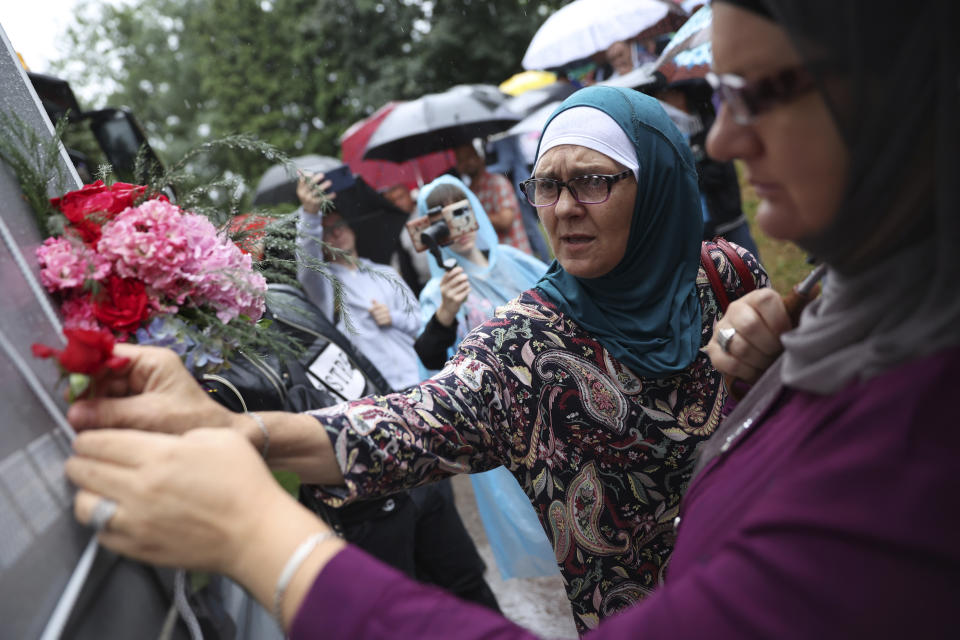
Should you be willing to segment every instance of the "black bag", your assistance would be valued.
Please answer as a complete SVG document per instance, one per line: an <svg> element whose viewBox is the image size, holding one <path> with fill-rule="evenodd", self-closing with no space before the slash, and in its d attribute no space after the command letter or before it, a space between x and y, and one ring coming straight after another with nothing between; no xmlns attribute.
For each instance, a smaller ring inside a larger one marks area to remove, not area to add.
<svg viewBox="0 0 960 640"><path fill-rule="evenodd" d="M216 400L233 411L280 411L301 412L324 407L370 395L387 393L391 388L378 370L373 366L298 288L281 284L269 284L266 316L273 321L271 328L284 333L304 347L299 357L282 359L273 354L260 355L243 353L218 374L202 374L201 382ZM308 486L301 485L299 500L316 513L340 534L350 527L378 517L385 517L410 501L405 492L393 496L360 501L339 509L329 507L314 497Z"/></svg>
<svg viewBox="0 0 960 640"><path fill-rule="evenodd" d="M201 382L217 401L233 411L285 411L298 412L321 408L368 395L387 393L390 387L378 370L372 365L298 288L289 285L271 284L268 288L266 317L274 321L270 329L282 332L304 347L300 357L282 359L273 354L262 355L242 353L224 370L216 374L202 374Z"/></svg>

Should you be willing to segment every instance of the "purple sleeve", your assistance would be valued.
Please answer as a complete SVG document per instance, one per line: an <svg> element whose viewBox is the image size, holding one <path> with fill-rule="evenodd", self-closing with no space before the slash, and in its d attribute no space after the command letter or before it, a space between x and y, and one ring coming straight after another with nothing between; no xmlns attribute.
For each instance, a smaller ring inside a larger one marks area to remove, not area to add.
<svg viewBox="0 0 960 640"><path fill-rule="evenodd" d="M537 637L492 611L478 605L463 602L437 588L418 583L349 545L330 561L321 572L303 601L288 632L291 640L323 639L414 638L421 640L456 638L466 640L477 638L492 640L527 639Z"/></svg>
<svg viewBox="0 0 960 640"><path fill-rule="evenodd" d="M943 358L949 365L939 369L928 362L876 383L868 395L855 385L829 402L810 397L782 409L690 489L666 583L644 601L604 621L585 639L685 639L960 638L960 625L954 613L960 598L960 552L956 543L960 512L954 506L960 490L960 475L954 472L960 436L949 398L960 370L959 348ZM323 570L297 615L291 637L396 638L528 638L533 636L489 611L411 581L355 550L343 551Z"/></svg>
<svg viewBox="0 0 960 640"><path fill-rule="evenodd" d="M289 633L290 640L332 639L416 638L420 640L520 640L540 637L484 607L464 602L437 588L416 582L350 545L331 560L319 575L298 610ZM746 606L727 608L728 604L735 604L744 590L735 587L712 593L715 580L701 581L695 578L660 590L645 602L603 622L600 627L584 636L584 640L621 640L625 638L718 639L748 637L736 631L740 615L751 607L749 600L740 601ZM726 588L737 574L736 567L728 566L705 572L713 578L725 575L722 583Z"/></svg>

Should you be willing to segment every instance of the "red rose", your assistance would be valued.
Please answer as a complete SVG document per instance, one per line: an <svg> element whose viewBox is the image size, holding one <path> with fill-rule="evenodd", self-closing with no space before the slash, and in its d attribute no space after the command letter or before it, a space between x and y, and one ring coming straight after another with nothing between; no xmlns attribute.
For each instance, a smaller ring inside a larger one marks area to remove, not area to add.
<svg viewBox="0 0 960 640"><path fill-rule="evenodd" d="M105 367L114 370L120 369L129 362L128 358L117 357L113 356L114 338L109 332L101 330L97 331L73 329L67 329L63 332L68 341L66 348L61 351L42 344L32 344L32 350L34 357L45 358L55 357L63 370L70 373L80 373L90 375L98 373Z"/></svg>
<svg viewBox="0 0 960 640"><path fill-rule="evenodd" d="M119 182L109 186L105 185L101 179L91 184L85 185L79 190L69 192L61 198L50 199L51 205L63 213L85 243L93 245L100 237L100 227L114 216L129 207L133 206L134 202L144 194L146 187Z"/></svg>
<svg viewBox="0 0 960 640"><path fill-rule="evenodd" d="M114 275L109 278L101 292L97 296L94 307L94 314L99 322L115 331L135 331L148 314L148 299L143 282L132 279L124 279Z"/></svg>

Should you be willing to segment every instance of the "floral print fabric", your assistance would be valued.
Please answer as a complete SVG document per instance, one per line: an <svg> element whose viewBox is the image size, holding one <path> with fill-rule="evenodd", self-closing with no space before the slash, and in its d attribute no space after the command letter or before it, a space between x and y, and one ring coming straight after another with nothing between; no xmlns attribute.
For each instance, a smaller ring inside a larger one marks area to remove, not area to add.
<svg viewBox="0 0 960 640"><path fill-rule="evenodd" d="M487 470L502 464L513 473L531 500L553 546L580 632L645 596L662 581L674 538L673 521L690 476L696 446L716 429L725 397L720 376L701 351L685 372L661 379L636 376L533 288L500 308L495 316L469 333L443 371L417 386L393 395L369 398L313 412L329 433L347 488L316 490L333 507L348 499L392 492L455 473ZM697 282L702 312L702 345L708 343L719 309L702 267ZM711 255L732 300L745 291L724 253L711 244ZM767 277L751 254L739 249L758 286L767 286Z"/></svg>

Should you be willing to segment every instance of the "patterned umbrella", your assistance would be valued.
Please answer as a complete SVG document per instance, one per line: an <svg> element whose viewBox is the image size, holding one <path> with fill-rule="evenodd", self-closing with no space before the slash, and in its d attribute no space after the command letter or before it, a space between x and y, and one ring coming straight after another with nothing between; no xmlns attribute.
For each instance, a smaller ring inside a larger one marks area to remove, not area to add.
<svg viewBox="0 0 960 640"><path fill-rule="evenodd" d="M712 15L710 6L706 5L697 11L677 32L667 45L653 69L663 74L668 84L693 79L703 79L712 66L712 51L710 39Z"/></svg>

